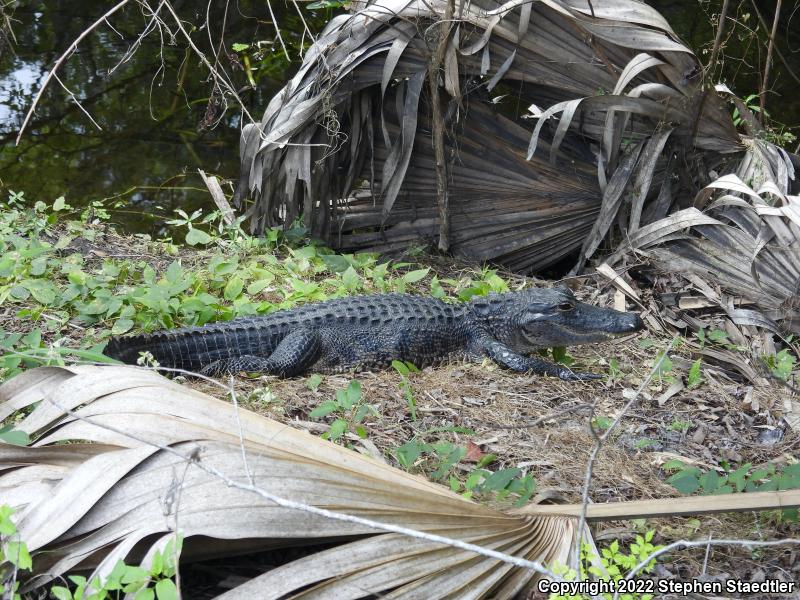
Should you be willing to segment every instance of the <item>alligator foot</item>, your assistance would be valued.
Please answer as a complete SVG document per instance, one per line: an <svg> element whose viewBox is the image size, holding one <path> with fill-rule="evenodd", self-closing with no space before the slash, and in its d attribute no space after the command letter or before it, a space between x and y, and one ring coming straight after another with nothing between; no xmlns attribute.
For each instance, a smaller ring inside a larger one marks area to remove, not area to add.
<svg viewBox="0 0 800 600"><path fill-rule="evenodd" d="M553 364L534 357L527 357L519 354L507 346L490 338L483 340L482 347L486 355L505 368L521 373L530 372L558 377L566 381L591 380L602 379L604 376L591 373L575 373L565 367Z"/></svg>

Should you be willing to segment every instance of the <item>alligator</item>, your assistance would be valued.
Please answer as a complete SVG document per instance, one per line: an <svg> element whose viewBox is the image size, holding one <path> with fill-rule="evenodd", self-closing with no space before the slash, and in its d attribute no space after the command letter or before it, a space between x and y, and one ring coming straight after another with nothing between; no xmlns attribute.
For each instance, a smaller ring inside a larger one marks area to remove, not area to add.
<svg viewBox="0 0 800 600"><path fill-rule="evenodd" d="M511 371L544 374L567 380L588 380L602 377L591 373L574 373L565 366L553 364L528 354L538 349L596 342L641 330L643 323L637 314L598 307L578 301L569 289L559 288L532 288L522 291L477 297L467 302L455 304L433 298L399 294L380 294L340 298L259 316L238 318L230 321L134 336L112 338L105 351L107 355L126 363L135 364L141 352L147 351L163 366L214 376L226 373L257 372L291 378L307 372L334 373L347 371L387 368L395 360L410 362L420 368L456 359L480 360L485 356Z"/></svg>

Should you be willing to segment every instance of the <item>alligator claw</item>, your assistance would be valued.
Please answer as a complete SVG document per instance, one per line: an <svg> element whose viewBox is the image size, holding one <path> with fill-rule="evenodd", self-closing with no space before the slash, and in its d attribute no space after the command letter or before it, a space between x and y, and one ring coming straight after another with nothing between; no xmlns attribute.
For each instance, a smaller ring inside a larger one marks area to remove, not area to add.
<svg viewBox="0 0 800 600"><path fill-rule="evenodd" d="M576 381L578 380L583 381L603 379L605 376L593 373L575 373L566 369L559 372L559 378L566 381Z"/></svg>

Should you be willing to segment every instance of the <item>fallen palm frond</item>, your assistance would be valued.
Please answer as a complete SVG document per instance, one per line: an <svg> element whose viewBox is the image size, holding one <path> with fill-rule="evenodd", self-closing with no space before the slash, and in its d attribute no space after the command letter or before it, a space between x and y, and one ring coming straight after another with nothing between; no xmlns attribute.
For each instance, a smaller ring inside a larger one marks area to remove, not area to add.
<svg viewBox="0 0 800 600"><path fill-rule="evenodd" d="M682 276L715 306L719 307L737 325L758 327L773 332L800 332L800 197L789 195L777 182L794 176L791 162L776 151L775 147L753 140L737 174L729 174L714 181L696 196L695 206L704 206L716 192L723 191L702 212L694 207L682 210L642 228L630 236L625 243L611 258L611 262L631 251L651 258L660 270Z"/></svg>
<svg viewBox="0 0 800 600"><path fill-rule="evenodd" d="M431 57L430 42L443 26L450 29L439 82L450 97L441 107L445 116L451 250L472 259L500 261L516 269L533 272L582 248L581 261L594 253L609 231L625 197L630 201L630 230L665 215L679 192L694 194L707 180L707 170L720 164L722 155L742 149L730 118L714 92L702 92L701 64L654 9L634 0L617 0L591 4L569 0L457 2L454 22L442 22L447 0L379 0L354 4L354 14L335 17L307 53L298 74L271 101L260 124L244 127L241 146L241 175L236 199L250 196L256 201L248 210L252 231L289 223L301 215L313 234L340 248L386 250L435 239L439 232L436 162L430 139L431 111L424 86ZM502 84L508 110L484 97ZM533 130L520 120L528 104L538 120ZM554 120L552 140L544 140L544 126ZM680 171L680 185L672 181Z"/></svg>
<svg viewBox="0 0 800 600"><path fill-rule="evenodd" d="M545 564L566 563L575 533L573 519L559 516L531 517L506 515L464 499L442 487L316 437L243 410L238 413L244 450L240 445L238 417L232 406L141 369L118 367L41 368L18 376L0 389L4 414L33 405L37 406L17 427L37 439L32 448L0 445L0 501L16 507L20 535L34 554L35 577L25 583L32 590L65 573L92 567L102 580L120 559L146 563L177 529L184 538L183 557L200 557L331 540L356 540L280 567L231 592L233 597L248 597L257 588L259 598L316 597L356 598L385 593L392 598L421 597L437 598L469 589L469 597L509 598L535 581L541 574L465 550L284 507L248 491L234 487L198 466L208 466L239 482L269 490L270 494L315 507L451 538ZM157 446L168 447L195 460L190 462ZM72 409L87 422L65 413Z"/></svg>
<svg viewBox="0 0 800 600"><path fill-rule="evenodd" d="M325 541L341 542L339 546L319 551L271 570L231 590L225 597L292 598L330 597L445 598L510 598L530 588L542 575L542 565L567 564L583 506L530 506L506 514L474 503L442 487L316 437L207 396L140 368L86 366L65 368L44 367L23 374L0 386L0 416L35 407L16 427L36 438L31 448L0 444L0 504L11 504L20 535L34 555L34 575L23 582L23 589L35 590L70 572L89 569L103 581L120 559L148 567L154 556L177 533L183 537L182 561L294 545L316 546ZM800 506L800 491L731 495L722 502L705 498L670 499L587 506L587 520ZM416 530L437 540L406 537L399 528ZM389 532L364 524L363 519L379 523ZM480 545L483 555L464 544Z"/></svg>

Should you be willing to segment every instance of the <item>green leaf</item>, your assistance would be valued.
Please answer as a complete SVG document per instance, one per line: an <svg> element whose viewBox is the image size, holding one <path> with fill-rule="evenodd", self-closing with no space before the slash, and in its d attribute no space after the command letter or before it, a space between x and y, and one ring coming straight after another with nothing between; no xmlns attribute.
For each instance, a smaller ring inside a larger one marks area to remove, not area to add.
<svg viewBox="0 0 800 600"><path fill-rule="evenodd" d="M74 600L72 594L68 588L60 586L54 586L50 588L50 593L54 596L56 600Z"/></svg>
<svg viewBox="0 0 800 600"><path fill-rule="evenodd" d="M173 261L169 266L165 274L165 277L168 282L173 283L180 281L183 277L183 269L178 261Z"/></svg>
<svg viewBox="0 0 800 600"><path fill-rule="evenodd" d="M350 267L350 264L344 256L335 254L327 255L323 254L319 256L328 269L330 271L336 273L342 273Z"/></svg>
<svg viewBox="0 0 800 600"><path fill-rule="evenodd" d="M22 446L27 446L30 442L30 438L26 432L12 429L12 425L8 425L0 428L0 441L13 445Z"/></svg>
<svg viewBox="0 0 800 600"><path fill-rule="evenodd" d="M702 383L703 379L701 375L701 359L697 359L692 365L689 371L687 379L687 384L689 389L696 387Z"/></svg>
<svg viewBox="0 0 800 600"><path fill-rule="evenodd" d="M675 459L671 459L662 465L662 469L667 471L681 469L686 465L681 460Z"/></svg>
<svg viewBox="0 0 800 600"><path fill-rule="evenodd" d="M650 438L643 438L636 441L634 445L635 448L640 449L656 446L658 445L658 441Z"/></svg>
<svg viewBox="0 0 800 600"><path fill-rule="evenodd" d="M44 274L46 270L48 258L46 257L41 257L34 259L31 263L30 270L30 274L34 276L40 276Z"/></svg>
<svg viewBox="0 0 800 600"><path fill-rule="evenodd" d="M233 276L226 285L224 289L223 295L226 300L232 301L240 296L243 289L243 282L241 278L237 276Z"/></svg>
<svg viewBox="0 0 800 600"><path fill-rule="evenodd" d="M497 459L497 455L491 453L483 456L476 464L476 468L481 468L487 466L493 462Z"/></svg>
<svg viewBox="0 0 800 600"><path fill-rule="evenodd" d="M248 49L250 46L249 44L239 43L233 43L231 47L234 52L241 52Z"/></svg>
<svg viewBox="0 0 800 600"><path fill-rule="evenodd" d="M698 480L705 493L707 494L712 492L722 485L721 479L718 473L713 469L700 476Z"/></svg>
<svg viewBox="0 0 800 600"><path fill-rule="evenodd" d="M13 285L9 290L9 295L13 298L19 300L27 300L30 296L30 292L24 287L20 285Z"/></svg>
<svg viewBox="0 0 800 600"><path fill-rule="evenodd" d="M693 474L684 471L672 476L667 480L670 484L683 494L688 495L692 494L700 488L700 484L697 477Z"/></svg>
<svg viewBox="0 0 800 600"><path fill-rule="evenodd" d="M32 330L27 334L21 338L21 342L30 348L39 348L41 345L41 332L38 328Z"/></svg>
<svg viewBox="0 0 800 600"><path fill-rule="evenodd" d="M720 343L727 342L728 336L726 332L718 329L715 329L707 334L707 338L713 342Z"/></svg>
<svg viewBox="0 0 800 600"><path fill-rule="evenodd" d="M125 318L118 318L115 322L111 330L112 335L120 335L128 331L133 327L134 323L133 319Z"/></svg>
<svg viewBox="0 0 800 600"><path fill-rule="evenodd" d="M122 583L129 583L144 582L150 579L150 573L146 570L140 567L131 565L126 565L120 577Z"/></svg>
<svg viewBox="0 0 800 600"><path fill-rule="evenodd" d="M407 283L415 283L423 279L427 275L430 269L428 268L421 269L412 271L405 273L402 277L403 281Z"/></svg>
<svg viewBox="0 0 800 600"><path fill-rule="evenodd" d="M353 419L356 423L360 423L365 418L370 415L377 415L377 412L372 405L366 404L362 404L358 409Z"/></svg>
<svg viewBox="0 0 800 600"><path fill-rule="evenodd" d="M361 278L352 266L349 266L342 275L342 281L348 291L352 292L358 290L361 285Z"/></svg>
<svg viewBox="0 0 800 600"><path fill-rule="evenodd" d="M266 276L259 279L250 283L247 288L247 293L250 295L254 295L259 293L272 283L274 279L274 275L270 274L272 276Z"/></svg>
<svg viewBox="0 0 800 600"><path fill-rule="evenodd" d="M85 285L88 279L88 275L84 272L80 270L73 270L75 271L70 271L67 275L69 282L77 286L81 286Z"/></svg>
<svg viewBox="0 0 800 600"><path fill-rule="evenodd" d="M134 596L134 600L155 600L155 592L153 588L146 587L139 590Z"/></svg>
<svg viewBox="0 0 800 600"><path fill-rule="evenodd" d="M516 477L522 473L521 469L517 468L506 468L492 473L483 483L482 487L487 490L491 490L495 491L505 489L508 484Z"/></svg>
<svg viewBox="0 0 800 600"><path fill-rule="evenodd" d="M15 565L18 569L29 570L32 568L32 561L26 545L24 542L7 542L4 549L5 550L6 560Z"/></svg>
<svg viewBox="0 0 800 600"><path fill-rule="evenodd" d="M346 393L346 402L343 408L349 409L353 407L361 398L361 383L357 380L352 380L349 384Z"/></svg>
<svg viewBox="0 0 800 600"><path fill-rule="evenodd" d="M336 402L332 401L323 402L313 410L309 413L309 417L316 419L323 417L337 410L338 406Z"/></svg>
<svg viewBox="0 0 800 600"><path fill-rule="evenodd" d="M431 280L430 293L432 297L440 299L446 297L446 293L440 284L439 280L437 276L433 276Z"/></svg>
<svg viewBox="0 0 800 600"><path fill-rule="evenodd" d="M178 596L177 589L174 582L170 579L162 579L156 583L155 588L156 596L158 600L178 600Z"/></svg>
<svg viewBox="0 0 800 600"><path fill-rule="evenodd" d="M199 244L203 245L207 244L212 240L211 236L207 233L201 230L196 228L191 228L187 233L185 237L186 243L193 246Z"/></svg>
<svg viewBox="0 0 800 600"><path fill-rule="evenodd" d="M312 391L316 391L323 379L321 375L317 374L312 374L306 382L306 386Z"/></svg>
<svg viewBox="0 0 800 600"><path fill-rule="evenodd" d="M329 432L329 439L334 441L338 439L343 435L347 428L347 422L342 419L336 419L331 425Z"/></svg>
<svg viewBox="0 0 800 600"><path fill-rule="evenodd" d="M391 366L402 376L407 376L410 371L406 364L402 361L396 360L392 360Z"/></svg>

